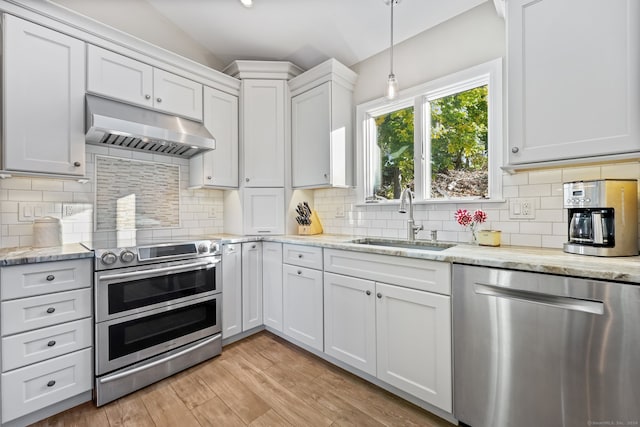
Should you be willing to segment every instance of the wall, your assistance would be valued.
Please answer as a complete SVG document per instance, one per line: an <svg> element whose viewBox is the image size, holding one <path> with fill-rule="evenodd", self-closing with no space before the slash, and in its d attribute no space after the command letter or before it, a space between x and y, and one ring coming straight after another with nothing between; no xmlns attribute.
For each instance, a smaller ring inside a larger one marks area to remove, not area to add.
<svg viewBox="0 0 640 427"><path fill-rule="evenodd" d="M438 239L448 241L469 242L471 238L470 232L466 230L455 222L454 214L457 209L464 208L471 211L480 208L487 212L488 220L480 229L496 229L502 231L502 244L535 247L560 248L567 239L567 212L563 209L562 182L607 178L640 178L640 162L623 163L529 171L512 175L504 174L503 179L505 202L479 204L461 203L439 204L420 204L416 206L414 216L418 225L422 224L425 230L417 236L422 239L429 239L429 230L438 230ZM398 206L358 206L354 189L315 190L314 203L322 222L325 233L350 234L395 238L405 238L407 234L407 214L397 213ZM535 219L527 220L510 220L509 215L509 201L514 198L529 198L535 201ZM335 214L340 210L344 211L344 218L337 218Z"/></svg>
<svg viewBox="0 0 640 427"><path fill-rule="evenodd" d="M489 1L475 8L399 44L394 47L394 72L399 82L400 89L412 87L448 74L500 57L505 57L505 21L498 17L493 2ZM389 73L390 58L388 49L351 67L359 75L354 92L355 105L383 96L387 77Z"/></svg>
<svg viewBox="0 0 640 427"><path fill-rule="evenodd" d="M116 4L111 1L65 0L51 0L55 3L146 41L217 70L222 70L226 64L219 59L175 25L144 0L126 0L126 14L125 6Z"/></svg>
<svg viewBox="0 0 640 427"><path fill-rule="evenodd" d="M504 201L488 203L437 203L416 205L414 215L417 223L423 225L426 231L419 232L418 238L429 239L429 230L438 230L438 238L445 241L469 242L471 234L455 222L454 214L457 209L464 208L472 211L481 208L488 213L488 221L481 228L502 230L502 244L538 247L561 248L566 239L567 223L562 201L562 183L574 180L608 178L640 178L640 163L631 162L622 164L604 164L592 166L538 170L513 174L502 173ZM394 49L394 70L402 90L498 57L505 57L505 23L497 14L492 2L488 2L397 45ZM325 233L351 234L404 239L407 235L407 214L397 213L398 206L360 205L354 189L330 189L314 191L314 208L318 211ZM352 66L359 75L354 94L355 105L382 97L389 69L389 54L388 50ZM515 198L532 198L535 202L535 220L510 220L509 215L509 202Z"/></svg>
<svg viewBox="0 0 640 427"><path fill-rule="evenodd" d="M181 226L176 228L135 231L129 230L119 233L120 237L129 238L134 236L140 239L161 241L176 238L201 238L214 234L223 233L223 195L221 191L195 189L188 189L189 173L189 160L91 145L87 145L86 164L87 169L86 174L90 181L85 184L72 180L18 177L0 180L0 247L30 246L33 238L33 226L31 221L22 222L18 220L19 212L25 208L40 209L46 215L62 218L63 230L63 243L71 243L111 238L112 232L94 232L95 175L95 155L102 155L179 165L180 169L180 208ZM159 198L166 196L162 188L158 186L153 193ZM118 176L112 178L117 181Z"/></svg>

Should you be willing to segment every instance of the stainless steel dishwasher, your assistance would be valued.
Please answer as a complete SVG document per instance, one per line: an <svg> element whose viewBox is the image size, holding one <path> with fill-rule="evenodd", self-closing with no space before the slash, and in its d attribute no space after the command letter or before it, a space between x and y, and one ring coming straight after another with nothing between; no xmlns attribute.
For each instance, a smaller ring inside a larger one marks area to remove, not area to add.
<svg viewBox="0 0 640 427"><path fill-rule="evenodd" d="M452 295L454 359L454 416L463 423L474 427L547 426L640 426L640 285L617 283L473 266L454 265Z"/></svg>

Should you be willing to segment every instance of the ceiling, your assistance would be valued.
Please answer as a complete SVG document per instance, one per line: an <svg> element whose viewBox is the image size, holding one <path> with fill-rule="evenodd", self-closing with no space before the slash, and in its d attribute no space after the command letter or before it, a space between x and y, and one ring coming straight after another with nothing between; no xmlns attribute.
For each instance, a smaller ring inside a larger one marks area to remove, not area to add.
<svg viewBox="0 0 640 427"><path fill-rule="evenodd" d="M349 66L389 48L390 16L388 0L254 0L253 8L246 8L237 0L146 0L157 10L225 63L238 59L257 60L288 60L303 68L308 69L332 57ZM401 0L394 8L394 42L399 43L476 6L488 0Z"/></svg>

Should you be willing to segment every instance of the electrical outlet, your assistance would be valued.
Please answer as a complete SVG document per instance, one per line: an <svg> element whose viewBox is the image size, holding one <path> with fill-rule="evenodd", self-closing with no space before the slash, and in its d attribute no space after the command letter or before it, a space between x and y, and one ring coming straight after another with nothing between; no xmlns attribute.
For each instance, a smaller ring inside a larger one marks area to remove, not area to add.
<svg viewBox="0 0 640 427"><path fill-rule="evenodd" d="M64 204L63 207L63 217L67 217L72 216L75 214L74 210L74 206L71 204Z"/></svg>
<svg viewBox="0 0 640 427"><path fill-rule="evenodd" d="M344 218L345 216L344 205L339 205L336 207L335 218Z"/></svg>
<svg viewBox="0 0 640 427"><path fill-rule="evenodd" d="M535 199L512 199L510 202L510 216L509 214L510 219L535 219Z"/></svg>
<svg viewBox="0 0 640 427"><path fill-rule="evenodd" d="M209 207L208 214L208 218L211 219L216 219L217 217L217 215L215 207Z"/></svg>

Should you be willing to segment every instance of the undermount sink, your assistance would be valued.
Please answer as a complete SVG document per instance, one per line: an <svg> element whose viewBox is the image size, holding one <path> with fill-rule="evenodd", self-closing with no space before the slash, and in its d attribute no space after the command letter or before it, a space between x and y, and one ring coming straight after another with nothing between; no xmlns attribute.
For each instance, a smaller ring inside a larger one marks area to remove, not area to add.
<svg viewBox="0 0 640 427"><path fill-rule="evenodd" d="M423 241L416 240L416 241L401 240L374 238L362 238L353 240L349 243L385 247L389 247L424 250L435 251L441 251L454 246L456 244L439 242Z"/></svg>

